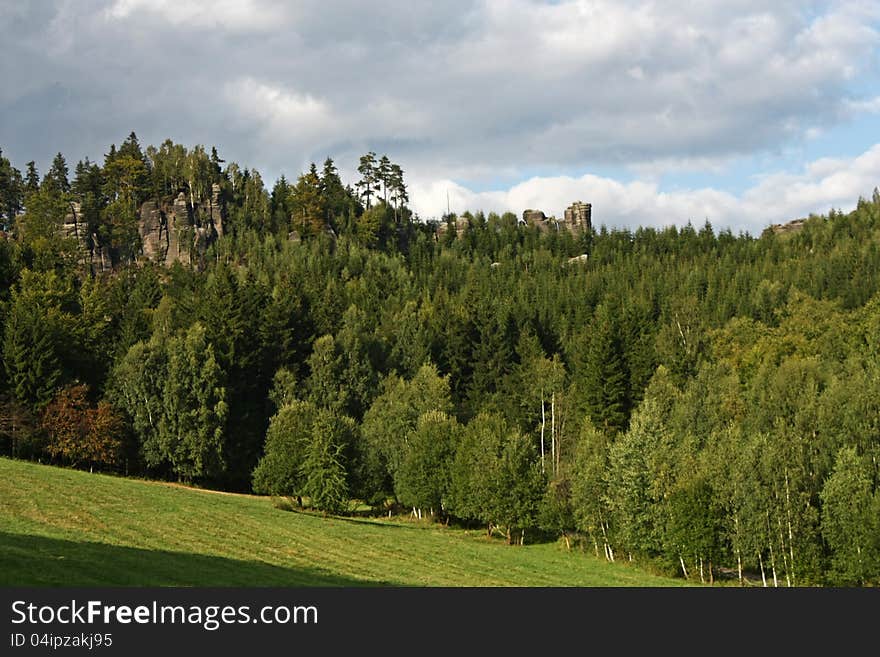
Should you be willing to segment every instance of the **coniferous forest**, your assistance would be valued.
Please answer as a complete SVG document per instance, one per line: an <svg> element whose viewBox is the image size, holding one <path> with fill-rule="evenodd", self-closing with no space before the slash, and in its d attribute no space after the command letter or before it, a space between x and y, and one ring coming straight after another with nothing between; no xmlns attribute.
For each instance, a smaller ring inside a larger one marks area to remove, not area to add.
<svg viewBox="0 0 880 657"><path fill-rule="evenodd" d="M546 539L614 561L642 560L691 580L744 579L777 586L880 585L880 194L859 201L854 212L809 217L795 229L736 235L709 225L636 229L543 230L513 214L469 213L426 222L409 211L404 171L388 157L369 152L356 164L360 179L344 182L331 158L290 181L282 177L268 190L258 171L222 160L217 150L166 143L143 148L133 132L99 164L84 160L72 165L59 153L47 172L0 157L0 453L13 458L290 498L293 503L328 513L348 514L357 506L476 527L516 544Z"/></svg>

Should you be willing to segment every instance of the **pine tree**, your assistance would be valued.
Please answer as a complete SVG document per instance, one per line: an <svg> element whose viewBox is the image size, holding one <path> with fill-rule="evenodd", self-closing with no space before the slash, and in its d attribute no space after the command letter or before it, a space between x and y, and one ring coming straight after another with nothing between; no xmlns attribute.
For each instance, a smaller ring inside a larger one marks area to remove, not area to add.
<svg viewBox="0 0 880 657"><path fill-rule="evenodd" d="M391 198L394 205L396 222L400 223L401 217L399 211L406 206L409 201L408 192L404 180L404 173L401 167L397 164L391 164L388 179L388 184L391 190L392 194Z"/></svg>
<svg viewBox="0 0 880 657"><path fill-rule="evenodd" d="M358 172L362 177L355 185L360 191L359 193L360 197L365 199L365 205L367 209L372 207L371 199L376 191L380 190L377 181L379 180L377 171L376 154L372 151L360 157Z"/></svg>
<svg viewBox="0 0 880 657"><path fill-rule="evenodd" d="M388 192L391 185L391 170L392 164L387 155L383 154L379 160L375 172L375 174L377 181L381 186L383 194L383 200L387 205L388 197Z"/></svg>

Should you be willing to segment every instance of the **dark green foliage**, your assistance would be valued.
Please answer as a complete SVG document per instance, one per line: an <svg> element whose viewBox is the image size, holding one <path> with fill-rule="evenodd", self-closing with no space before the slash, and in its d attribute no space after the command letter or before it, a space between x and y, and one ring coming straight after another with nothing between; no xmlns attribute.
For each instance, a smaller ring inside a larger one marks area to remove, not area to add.
<svg viewBox="0 0 880 657"><path fill-rule="evenodd" d="M44 191L60 196L70 191L70 184L68 178L68 168L63 154L59 152L54 158L51 167L43 179L41 187Z"/></svg>
<svg viewBox="0 0 880 657"><path fill-rule="evenodd" d="M570 478L564 474L549 481L545 490L539 511L538 522L541 528L555 533L562 536L567 546L570 550L570 542L569 533L574 531L576 523L571 491L572 482Z"/></svg>
<svg viewBox="0 0 880 657"><path fill-rule="evenodd" d="M376 492L382 491L389 493L396 489L400 470L408 452L407 442L410 435L417 430L419 419L427 413L436 412L447 414L452 410L448 383L448 379L439 376L436 368L430 364L424 364L410 382L393 375L386 378L380 385L380 393L364 416L362 426L364 453L370 455L371 471L370 475L374 482Z"/></svg>
<svg viewBox="0 0 880 657"><path fill-rule="evenodd" d="M405 505L442 514L447 504L451 482L451 469L458 441L459 426L455 420L442 411L434 410L427 412L420 417L414 430L407 435L402 460L395 476L395 489L399 500Z"/></svg>
<svg viewBox="0 0 880 657"><path fill-rule="evenodd" d="M223 372L215 359L213 347L207 343L205 329L199 324L194 324L187 332L166 338L156 335L148 344L136 343L119 363L114 374L113 396L118 409L128 414L148 466L165 470L186 481L211 481L222 475L225 467L224 442L228 412Z"/></svg>
<svg viewBox="0 0 880 657"><path fill-rule="evenodd" d="M255 493L286 496L301 496L304 490L305 480L303 467L310 444L310 440L317 410L312 404L291 399L285 402L271 420L266 437L264 454L253 474L253 489Z"/></svg>
<svg viewBox="0 0 880 657"><path fill-rule="evenodd" d="M464 430L461 443L456 455L452 470L450 511L458 517L481 521L490 527L497 526L504 528L509 543L514 541L517 528L523 530L536 525L545 483L534 447L526 436L509 427L501 416L489 414L481 414L470 422Z"/></svg>
<svg viewBox="0 0 880 657"><path fill-rule="evenodd" d="M21 172L13 166L8 159L2 156L2 150L0 150L0 230L10 230L23 206L25 190Z"/></svg>
<svg viewBox="0 0 880 657"><path fill-rule="evenodd" d="M855 448L842 448L838 454L833 472L825 483L821 495L824 504L822 522L823 534L832 551L833 574L840 584L861 584L876 583L880 577L880 494L877 489L877 466L866 459L859 457Z"/></svg>
<svg viewBox="0 0 880 657"><path fill-rule="evenodd" d="M82 384L113 401L140 450L126 461L130 470L233 489L312 497L317 509L344 511L348 495L379 507L393 499L455 520L481 522L516 532L537 527L565 536L582 531L607 558L646 557L710 578L722 567L779 585L877 584L876 491L880 425L880 192L850 212L808 217L801 230L755 237L693 226L572 233L519 225L516 215L472 212L425 223L412 216L401 166L372 152L361 158L357 188L344 184L332 159L267 189L258 171L223 161L216 148L165 143L143 149L133 132L98 165L82 159L71 173L59 154L41 183L33 162L19 170L0 154L0 322L1 327L0 440L15 455L42 458L40 411L62 388ZM164 268L140 263L140 210L145 200L164 208L182 192L191 211L209 201L218 185L224 233L201 259ZM99 246L110 271L88 266ZM61 228L76 209L78 220L73 238ZM296 420L294 408L309 408L309 418Z"/></svg>
<svg viewBox="0 0 880 657"><path fill-rule="evenodd" d="M597 557L599 542L603 544L603 551L607 559L613 559L610 535L611 514L606 493L609 471L609 441L605 434L594 427L588 418L585 418L579 434L572 470L569 493L575 525L580 530L587 533L594 545Z"/></svg>
<svg viewBox="0 0 880 657"><path fill-rule="evenodd" d="M667 525L665 529L665 540L669 560L674 563L678 559L693 560L698 568L704 561L710 580L712 577L713 561L716 565L721 555L722 535L719 516L715 508L715 498L710 485L702 480L680 488L670 495L667 501Z"/></svg>
<svg viewBox="0 0 880 657"><path fill-rule="evenodd" d="M350 418L322 409L317 412L312 426L301 469L303 481L302 490L312 507L325 512L340 513L348 507L350 499L350 484L347 472L351 465L346 455L356 440L357 426Z"/></svg>
<svg viewBox="0 0 880 657"><path fill-rule="evenodd" d="M21 250L22 261L31 269L38 271L65 273L73 267L77 259L77 245L75 240L66 236L62 228L65 216L70 211L69 196L65 193L58 192L56 187L46 186L28 195L25 214L17 216L15 230Z"/></svg>
<svg viewBox="0 0 880 657"><path fill-rule="evenodd" d="M24 271L18 288L13 291L4 320L2 357L7 382L15 400L31 410L40 409L54 397L55 391L71 376L68 365L75 346L75 318L70 312L72 297L69 285L54 274Z"/></svg>
<svg viewBox="0 0 880 657"><path fill-rule="evenodd" d="M603 430L612 432L625 430L627 424L630 410L629 377L621 327L614 310L608 305L603 304L598 308L585 338L587 345L579 378L581 390L586 408L593 423Z"/></svg>

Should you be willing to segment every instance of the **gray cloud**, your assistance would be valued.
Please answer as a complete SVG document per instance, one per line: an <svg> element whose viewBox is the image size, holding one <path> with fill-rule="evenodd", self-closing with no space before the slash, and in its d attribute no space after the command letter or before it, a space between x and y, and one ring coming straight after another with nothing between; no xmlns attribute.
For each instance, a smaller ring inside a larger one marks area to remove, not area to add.
<svg viewBox="0 0 880 657"><path fill-rule="evenodd" d="M386 152L423 181L453 179L474 183L503 174L511 179L555 168L585 172L606 165L639 169L679 161L710 162L780 147L873 105L849 92L860 77L875 78L880 1L753 2L749 0L699 3L595 0L547 3L518 0L471 2L323 2L271 3L266 0L224 0L209 4L190 0L93 0L46 3L11 3L0 9L0 28L13 55L0 62L0 145L19 165L32 157L45 164L59 148L73 161L84 155L99 159L110 142L118 142L134 128L143 142L158 143L166 137L187 143L217 144L223 156L272 174L296 175L310 161L332 155L344 169L352 170L359 154L369 149Z"/></svg>

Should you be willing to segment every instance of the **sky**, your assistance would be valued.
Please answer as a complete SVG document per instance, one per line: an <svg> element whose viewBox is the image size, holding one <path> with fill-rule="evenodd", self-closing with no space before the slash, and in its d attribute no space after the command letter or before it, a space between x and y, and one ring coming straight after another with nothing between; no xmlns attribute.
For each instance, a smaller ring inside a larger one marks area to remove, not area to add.
<svg viewBox="0 0 880 657"><path fill-rule="evenodd" d="M18 169L33 158L43 172L59 150L71 165L85 156L100 163L106 150L135 130L142 144L160 144L166 137L187 145L216 145L223 159L258 169L269 183L282 174L293 180L309 166L332 156L346 182L355 183L358 158L370 150L403 166L413 208L423 220L443 215L448 201L453 212L541 210L559 216L576 199L593 204L593 224L622 228L694 224L757 234L768 225L834 209L848 211L880 183L880 0L824 1L708 0L700 2L620 0L345 1L195 0L0 0L0 26L6 53L0 61L0 146Z"/></svg>

